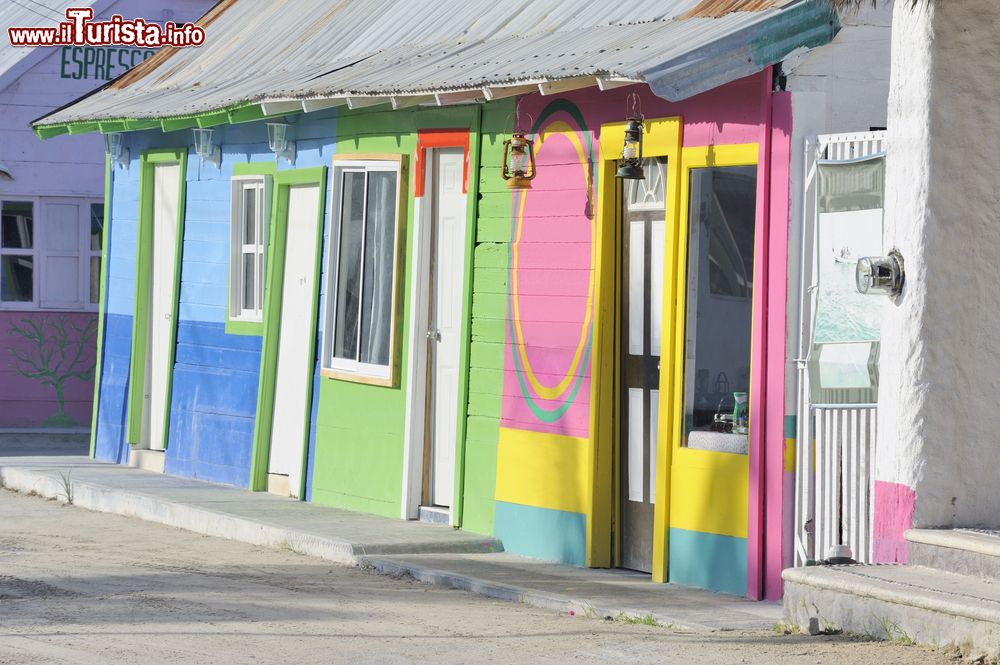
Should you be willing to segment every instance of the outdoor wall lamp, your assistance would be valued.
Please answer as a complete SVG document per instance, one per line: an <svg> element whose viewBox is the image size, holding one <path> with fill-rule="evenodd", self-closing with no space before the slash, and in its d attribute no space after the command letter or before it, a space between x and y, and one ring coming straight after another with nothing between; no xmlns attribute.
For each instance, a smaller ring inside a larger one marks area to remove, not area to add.
<svg viewBox="0 0 1000 665"><path fill-rule="evenodd" d="M14 179L12 175L9 167L2 161L0 161L0 181L10 181Z"/></svg>
<svg viewBox="0 0 1000 665"><path fill-rule="evenodd" d="M123 143L124 135L120 132L111 132L104 135L106 155L110 158L112 166L117 165L127 168L130 161L130 151Z"/></svg>
<svg viewBox="0 0 1000 665"><path fill-rule="evenodd" d="M217 168L221 166L221 148L214 141L213 137L214 133L214 129L210 128L193 128L192 130L194 141L195 152L202 160L214 164Z"/></svg>
<svg viewBox="0 0 1000 665"><path fill-rule="evenodd" d="M286 123L267 123L268 137L268 142L270 150L275 154L276 161L284 155L289 164L293 164L295 160L295 155L296 149L295 142L288 140L288 133L289 125Z"/></svg>
<svg viewBox="0 0 1000 665"><path fill-rule="evenodd" d="M898 250L893 249L888 256L878 257L864 257L859 259L856 268L856 285L859 293L864 294L897 296L901 293L905 276L902 257Z"/></svg>

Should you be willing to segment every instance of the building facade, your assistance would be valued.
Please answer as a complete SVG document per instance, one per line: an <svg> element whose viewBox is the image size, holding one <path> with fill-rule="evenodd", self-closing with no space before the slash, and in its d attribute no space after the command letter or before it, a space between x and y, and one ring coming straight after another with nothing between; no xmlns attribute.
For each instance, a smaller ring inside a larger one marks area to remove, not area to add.
<svg viewBox="0 0 1000 665"><path fill-rule="evenodd" d="M94 457L392 517L426 519L500 537L507 551L577 565L635 568L652 577L756 598L780 596L780 572L789 560L790 473L787 331L798 311L788 307L793 244L796 134L799 90L823 67L808 58L784 74L777 62L800 47L838 48L839 20L826 3L802 1L787 9L706 16L685 8L653 27L731 25L730 43L749 40L759 58L748 70L684 71L697 49L721 49L710 32L687 50L639 66L640 75L543 75L429 92L432 86L396 64L393 92L358 92L372 72L346 73L328 89L268 100L262 91L225 89L224 71L198 70L200 56L223 64L263 57L251 45L214 48L254 12L246 1L217 8L205 18L210 37L201 53L178 53L150 63L105 92L35 124L43 137L86 126L121 134L127 151L109 159L100 369ZM642 179L617 178L629 116L642 126ZM508 141L515 130L533 142L532 166L510 162ZM189 72L200 71L199 89L218 81L219 97L195 112ZM597 42L628 26L600 19L588 27ZM504 168L530 173L530 187L509 188ZM872 94L872 124L884 118L884 101ZM829 100L833 92L813 87L803 99ZM478 61L468 52L452 61L471 69ZM155 108L128 107L154 92ZM847 37L869 26L845 20ZM823 130L846 119L813 120ZM763 50L764 35L783 46ZM777 34L768 17L786 20Z"/></svg>

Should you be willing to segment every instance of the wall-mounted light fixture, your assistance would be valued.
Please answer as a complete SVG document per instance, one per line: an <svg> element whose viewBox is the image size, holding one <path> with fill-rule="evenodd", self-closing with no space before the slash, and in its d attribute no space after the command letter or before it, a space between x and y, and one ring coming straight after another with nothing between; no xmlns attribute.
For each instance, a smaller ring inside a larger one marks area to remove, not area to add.
<svg viewBox="0 0 1000 665"><path fill-rule="evenodd" d="M624 179L644 179L643 156L643 117L641 112L639 95L633 90L629 97L627 105L628 106L623 149L619 159L619 167L616 173L616 177Z"/></svg>
<svg viewBox="0 0 1000 665"><path fill-rule="evenodd" d="M120 132L111 132L104 135L106 155L110 158L112 166L117 165L127 168L130 161L130 149L124 146L124 134Z"/></svg>
<svg viewBox="0 0 1000 665"><path fill-rule="evenodd" d="M9 167L0 159L0 181L10 181L14 179Z"/></svg>
<svg viewBox="0 0 1000 665"><path fill-rule="evenodd" d="M285 157L289 164L293 164L295 160L296 146L294 141L288 141L289 124L285 123L267 123L268 137L268 142L270 150L275 154L276 162L281 156Z"/></svg>
<svg viewBox="0 0 1000 665"><path fill-rule="evenodd" d="M193 128L192 130L195 150L196 154L204 161L210 162L218 168L221 166L221 148L214 142L214 129L210 128Z"/></svg>
<svg viewBox="0 0 1000 665"><path fill-rule="evenodd" d="M859 259L856 268L856 284L858 292L862 294L898 296L901 292L905 277L902 255L894 248L888 256L876 257L864 257Z"/></svg>
<svg viewBox="0 0 1000 665"><path fill-rule="evenodd" d="M532 140L528 139L525 132L520 129L520 102L519 100L515 110L514 129L510 139L504 141L502 169L501 174L509 189L531 189L531 182L535 177L537 172Z"/></svg>

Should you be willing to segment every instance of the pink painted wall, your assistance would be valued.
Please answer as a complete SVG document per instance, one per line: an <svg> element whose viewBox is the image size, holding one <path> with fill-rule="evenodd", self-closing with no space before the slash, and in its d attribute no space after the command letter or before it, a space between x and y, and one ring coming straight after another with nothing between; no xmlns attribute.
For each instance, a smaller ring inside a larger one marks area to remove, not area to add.
<svg viewBox="0 0 1000 665"><path fill-rule="evenodd" d="M766 315L766 379L764 485L764 524L765 536L763 546L764 577L763 596L770 600L780 599L782 595L781 573L786 559L784 530L794 511L794 475L789 489L784 466L785 349L787 306L787 253L790 213L790 175L792 123L792 93L772 93L771 98L771 122L767 130L770 134L767 176L769 180L768 269L769 286Z"/></svg>
<svg viewBox="0 0 1000 665"><path fill-rule="evenodd" d="M600 124L624 120L627 96L632 88L601 92L591 89L566 94L561 97L532 95L521 98L521 117L534 124L534 136L554 126L570 126L589 164L582 164L576 146L562 136L543 141L536 156L539 174L530 190L513 195L512 285L514 280L513 261L517 252L518 314L525 354L539 384L556 387L570 371L574 356L592 318L586 298L592 277L593 213L586 186L597 160ZM761 89L769 79L763 74L750 77L679 103L671 103L653 96L645 86L639 87L643 115L648 118L682 116L684 146L749 143L762 141ZM590 353L586 351L565 390L549 400L539 394L528 379L522 359L514 357L516 326L510 325L507 334L501 426L581 437L589 437ZM597 185L591 182L590 197L596 197ZM507 306L513 313L513 297Z"/></svg>
<svg viewBox="0 0 1000 665"><path fill-rule="evenodd" d="M39 428L48 427L71 428L89 428L92 414L93 376L96 352L97 317L95 313L75 312L6 312L0 312L0 428ZM62 404L58 399L61 388Z"/></svg>
<svg viewBox="0 0 1000 665"><path fill-rule="evenodd" d="M874 490L873 559L875 563L908 563L908 547L904 535L905 531L912 528L915 503L915 491L903 484L876 480Z"/></svg>
<svg viewBox="0 0 1000 665"><path fill-rule="evenodd" d="M528 380L518 345L516 325L508 325L501 424L506 427L584 437L590 436L590 347L574 375L568 377L576 350L594 317L586 298L592 280L593 210L588 197L588 175L577 151L582 149L591 165L596 164L600 125L625 118L627 89L602 92L588 89L556 98L534 95L521 98L521 116L532 121L534 138L555 124L572 129L577 145L563 136L542 141L537 157L539 175L530 190L513 195L513 228L510 283L518 282L516 317L513 296L508 304L510 319L517 318L523 337L523 352L539 383L550 388L569 378L564 390L546 399ZM684 146L755 143L761 144L758 201L758 283L771 286L755 305L754 325L759 343L754 351L757 382L753 395L768 395L767 403L757 398L752 422L748 593L752 597L780 598L787 486L784 468L784 411L785 316L791 136L791 96L771 93L768 71L678 103L665 102L640 86L641 110L646 118L682 116ZM589 197L596 197L597 186L591 182Z"/></svg>

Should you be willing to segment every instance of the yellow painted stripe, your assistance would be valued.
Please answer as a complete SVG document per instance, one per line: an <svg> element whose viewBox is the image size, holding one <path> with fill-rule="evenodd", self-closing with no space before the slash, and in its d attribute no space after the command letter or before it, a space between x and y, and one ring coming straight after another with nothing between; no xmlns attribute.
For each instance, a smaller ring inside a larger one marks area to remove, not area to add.
<svg viewBox="0 0 1000 665"><path fill-rule="evenodd" d="M784 459L784 472L795 472L796 468L796 439L792 438L785 438Z"/></svg>
<svg viewBox="0 0 1000 665"><path fill-rule="evenodd" d="M495 498L499 501L585 514L589 514L588 452L590 443L587 439L500 427Z"/></svg>
<svg viewBox="0 0 1000 665"><path fill-rule="evenodd" d="M671 480L670 527L734 537L746 538L748 531L748 456L679 448L674 451L673 471Z"/></svg>
<svg viewBox="0 0 1000 665"><path fill-rule="evenodd" d="M688 147L683 148L682 155L684 169L729 166L757 165L759 157L759 144L755 143L734 144Z"/></svg>

